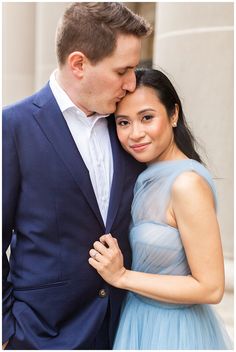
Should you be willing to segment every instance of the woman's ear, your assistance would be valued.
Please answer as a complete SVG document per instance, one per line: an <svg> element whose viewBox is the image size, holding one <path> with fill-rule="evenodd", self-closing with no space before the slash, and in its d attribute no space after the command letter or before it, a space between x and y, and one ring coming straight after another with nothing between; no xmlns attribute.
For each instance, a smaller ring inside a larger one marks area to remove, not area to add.
<svg viewBox="0 0 236 352"><path fill-rule="evenodd" d="M179 108L178 104L175 104L175 111L171 118L171 121L172 127L177 127L178 120L179 114Z"/></svg>
<svg viewBox="0 0 236 352"><path fill-rule="evenodd" d="M77 78L81 78L83 77L85 65L88 59L87 58L83 53L79 51L75 51L70 54L67 59L68 66L69 66L72 72Z"/></svg>

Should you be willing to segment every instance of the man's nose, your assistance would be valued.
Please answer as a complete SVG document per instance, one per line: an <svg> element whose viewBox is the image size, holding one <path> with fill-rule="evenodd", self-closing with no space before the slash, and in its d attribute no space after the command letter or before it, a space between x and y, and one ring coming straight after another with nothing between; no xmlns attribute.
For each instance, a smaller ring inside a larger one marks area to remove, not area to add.
<svg viewBox="0 0 236 352"><path fill-rule="evenodd" d="M134 71L132 71L134 70L130 71L122 87L124 91L125 90L129 92L133 92L135 90L136 86L136 77Z"/></svg>

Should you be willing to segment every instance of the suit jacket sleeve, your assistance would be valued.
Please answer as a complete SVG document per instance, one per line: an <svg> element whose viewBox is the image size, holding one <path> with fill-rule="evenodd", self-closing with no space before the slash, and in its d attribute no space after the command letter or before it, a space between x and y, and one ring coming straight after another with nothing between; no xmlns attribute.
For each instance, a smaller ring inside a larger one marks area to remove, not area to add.
<svg viewBox="0 0 236 352"><path fill-rule="evenodd" d="M11 120L8 112L3 110L3 121L2 125L3 139L2 153L3 169L3 219L2 217L3 225L3 241L2 245L3 257L3 273L2 277L3 305L2 309L3 317L3 342L7 341L14 333L15 329L14 324L15 326L14 318L12 312L12 307L14 299L12 292L12 285L8 280L9 268L9 264L6 252L11 242L13 230L14 230L15 216L20 185L20 177L19 162L15 142L11 128Z"/></svg>

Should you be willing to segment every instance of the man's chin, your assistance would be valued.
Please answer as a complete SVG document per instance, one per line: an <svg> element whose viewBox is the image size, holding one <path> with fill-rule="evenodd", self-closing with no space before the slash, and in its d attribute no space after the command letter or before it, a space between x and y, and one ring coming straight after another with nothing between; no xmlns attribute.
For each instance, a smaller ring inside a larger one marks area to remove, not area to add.
<svg viewBox="0 0 236 352"><path fill-rule="evenodd" d="M108 107L105 109L103 110L105 111L99 111L99 114L104 115L109 115L113 114L116 110L116 104L112 107Z"/></svg>

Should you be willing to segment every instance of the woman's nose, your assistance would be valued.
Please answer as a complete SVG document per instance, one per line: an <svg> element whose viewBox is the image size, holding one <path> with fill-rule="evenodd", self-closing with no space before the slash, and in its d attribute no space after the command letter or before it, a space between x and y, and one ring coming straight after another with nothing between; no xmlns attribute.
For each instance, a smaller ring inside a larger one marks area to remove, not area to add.
<svg viewBox="0 0 236 352"><path fill-rule="evenodd" d="M138 124L133 124L132 129L131 127L130 138L133 139L139 139L144 137L145 136L145 132L143 128Z"/></svg>

